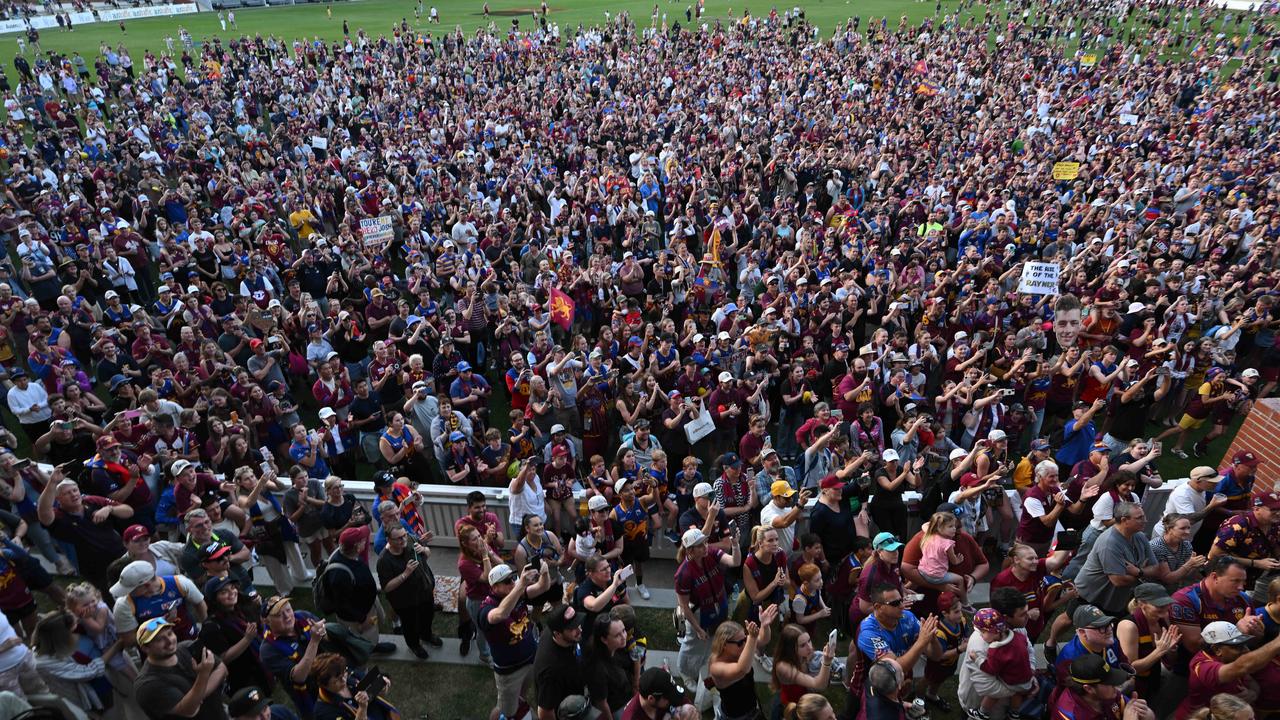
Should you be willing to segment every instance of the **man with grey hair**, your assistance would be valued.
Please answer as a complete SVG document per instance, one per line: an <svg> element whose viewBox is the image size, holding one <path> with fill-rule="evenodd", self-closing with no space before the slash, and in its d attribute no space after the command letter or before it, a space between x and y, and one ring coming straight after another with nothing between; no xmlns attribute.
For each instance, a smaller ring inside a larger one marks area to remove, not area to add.
<svg viewBox="0 0 1280 720"><path fill-rule="evenodd" d="M1045 459L1035 466L1033 484L1027 491L1022 500L1022 513L1016 534L1017 540L1034 548L1039 556L1047 555L1056 533L1059 519L1064 511L1080 512L1087 501L1099 493L1099 485L1087 486L1082 490L1080 499L1072 504L1059 484L1059 466L1051 459Z"/></svg>
<svg viewBox="0 0 1280 720"><path fill-rule="evenodd" d="M223 559L229 564L228 573L244 585L244 580L250 576L246 564L251 560L251 552L235 534L215 530L213 520L205 509L195 508L183 515L188 536L180 558L180 566L182 573L198 584L203 583L209 574L204 566L207 550L213 546L225 546L228 550L218 556Z"/></svg>
<svg viewBox="0 0 1280 720"><path fill-rule="evenodd" d="M1116 617L1124 617L1135 586L1144 582L1157 579L1153 574L1158 564L1151 550L1149 540L1143 531L1147 519L1140 503L1121 502L1116 505L1113 513L1114 524L1100 535L1076 579L1076 585L1081 599L1102 609L1106 614Z"/></svg>
<svg viewBox="0 0 1280 720"><path fill-rule="evenodd" d="M887 657L877 661L867 669L867 693L863 700L867 717L900 717L903 703L899 695L903 682L903 669L895 658Z"/></svg>

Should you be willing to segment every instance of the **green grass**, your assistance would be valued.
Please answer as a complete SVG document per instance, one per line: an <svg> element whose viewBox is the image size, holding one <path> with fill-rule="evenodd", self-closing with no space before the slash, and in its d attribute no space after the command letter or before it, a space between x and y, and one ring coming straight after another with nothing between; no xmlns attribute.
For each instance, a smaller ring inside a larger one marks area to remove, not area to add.
<svg viewBox="0 0 1280 720"><path fill-rule="evenodd" d="M41 31L41 49L67 53L79 52L91 62L103 43L127 45L140 68L142 51L163 52L165 36L173 36L177 48L178 27L186 27L198 44L220 36L224 41L238 35L273 34L286 40L319 38L330 40L341 38L344 19L353 34L362 29L373 38L390 34L403 18L414 30L439 34L460 26L468 33L491 22L502 31L509 27L512 17L519 17L522 29L534 27L539 0L490 0L491 18L486 21L481 12L482 0L424 0L424 16L433 3L440 9L440 25L413 21L414 0L355 0L343 2L235 10L238 30L221 31L216 13L200 13L167 18L152 18L127 21L123 33L117 23L98 23L79 26L70 34L54 28ZM807 19L821 30L822 37L829 37L834 27L855 15L861 16L864 30L872 18L888 17L890 30L896 27L898 19L904 15L914 24L934 15L935 3L929 0L823 0L804 4ZM607 4L582 0L551 1L551 17L568 37L578 25L603 23L606 10L613 15L628 11L640 29L648 26L655 3L669 24L687 25L684 13L690 2L667 0L616 0ZM739 19L746 9L757 15L766 15L775 4L707 0L704 21ZM0 60L12 77L12 59L17 50L16 35L0 36ZM945 0L942 4L943 14L956 11L960 0ZM994 1L990 8L1003 19L1008 8ZM1077 43L1071 40L1067 49L1074 50ZM1030 16L1034 23L1042 10ZM792 5L784 2L780 11Z"/></svg>

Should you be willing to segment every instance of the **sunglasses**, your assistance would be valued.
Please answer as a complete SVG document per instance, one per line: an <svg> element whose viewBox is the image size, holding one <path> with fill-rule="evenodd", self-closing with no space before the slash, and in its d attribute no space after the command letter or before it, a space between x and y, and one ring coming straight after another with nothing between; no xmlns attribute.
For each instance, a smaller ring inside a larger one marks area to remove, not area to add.
<svg viewBox="0 0 1280 720"><path fill-rule="evenodd" d="M905 599L900 598L895 600L881 603L876 604L891 606L889 607L901 607Z"/></svg>
<svg viewBox="0 0 1280 720"><path fill-rule="evenodd" d="M726 643L736 645L744 645L746 641L746 637L742 637L744 638L727 640Z"/></svg>

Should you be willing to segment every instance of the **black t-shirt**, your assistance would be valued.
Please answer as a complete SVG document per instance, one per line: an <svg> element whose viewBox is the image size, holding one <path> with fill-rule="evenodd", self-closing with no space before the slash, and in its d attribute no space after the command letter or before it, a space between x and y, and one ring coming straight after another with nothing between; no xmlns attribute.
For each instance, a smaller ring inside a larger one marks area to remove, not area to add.
<svg viewBox="0 0 1280 720"><path fill-rule="evenodd" d="M1154 403L1155 382L1148 382L1139 393L1128 402L1121 401L1122 392L1117 392L1110 405L1114 410L1109 434L1119 440L1127 442L1137 437L1145 436L1145 429L1150 409Z"/></svg>
<svg viewBox="0 0 1280 720"><path fill-rule="evenodd" d="M136 371L140 370L139 366L133 359L122 352L117 352L114 362L104 357L99 362L97 370L97 380L101 383L107 383L115 374L122 374L122 369L127 368Z"/></svg>
<svg viewBox="0 0 1280 720"><path fill-rule="evenodd" d="M691 528L703 529L707 518L699 512L695 506L680 515L678 523L678 532L683 532ZM729 535L729 525L728 518L724 511L720 510L716 521L708 538L709 543L716 543Z"/></svg>
<svg viewBox="0 0 1280 720"><path fill-rule="evenodd" d="M586 667L586 681L589 698L605 698L610 711L617 712L623 709L633 696L630 671L633 662L625 649L608 658L589 658Z"/></svg>
<svg viewBox="0 0 1280 720"><path fill-rule="evenodd" d="M96 451L96 445L92 436L87 433L77 431L72 436L69 442L60 442L55 439L50 442L47 452L46 461L56 466L64 463L92 458Z"/></svg>
<svg viewBox="0 0 1280 720"><path fill-rule="evenodd" d="M534 661L534 673L537 692L537 707L555 711L563 699L571 695L583 694L586 682L579 650L576 644L569 647L563 647L556 643L549 631L540 643Z"/></svg>
<svg viewBox="0 0 1280 720"><path fill-rule="evenodd" d="M382 405L378 394L371 390L367 398L356 397L349 408L353 420L364 420L382 413ZM381 422L370 422L359 427L359 432L380 432L385 426L385 420Z"/></svg>
<svg viewBox="0 0 1280 720"><path fill-rule="evenodd" d="M602 588L596 585L591 579L588 578L574 589L573 604L577 611L584 614L582 644L587 644L590 640L590 634L597 616L608 613L617 603L618 596L612 597L603 608L596 612L589 611L584 604L586 599L600 596L606 588Z"/></svg>
<svg viewBox="0 0 1280 720"><path fill-rule="evenodd" d="M94 523L91 515L103 506L116 504L109 500L95 496L84 496L83 501L83 511L81 515L71 515L59 509L55 510L54 521L47 527L52 535L58 540L72 543L75 547L81 567L105 568L113 561L125 553L122 539L111 521Z"/></svg>
<svg viewBox="0 0 1280 720"><path fill-rule="evenodd" d="M172 667L159 667L148 662L144 664L134 684L134 693L138 702L150 720L176 720L181 717L170 712L179 703L193 685L197 676L194 662L184 646L180 645L177 651L177 664ZM198 720L228 720L220 693L214 693L205 699L194 717Z"/></svg>

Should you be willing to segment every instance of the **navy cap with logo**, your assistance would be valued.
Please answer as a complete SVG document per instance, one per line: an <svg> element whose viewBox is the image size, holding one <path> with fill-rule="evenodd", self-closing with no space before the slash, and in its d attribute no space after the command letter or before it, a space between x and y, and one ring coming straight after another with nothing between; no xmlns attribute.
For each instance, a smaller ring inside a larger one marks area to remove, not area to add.
<svg viewBox="0 0 1280 720"><path fill-rule="evenodd" d="M227 706L227 712L233 718L257 717L260 712L269 705L270 697L255 687L246 687L236 692L231 698Z"/></svg>

